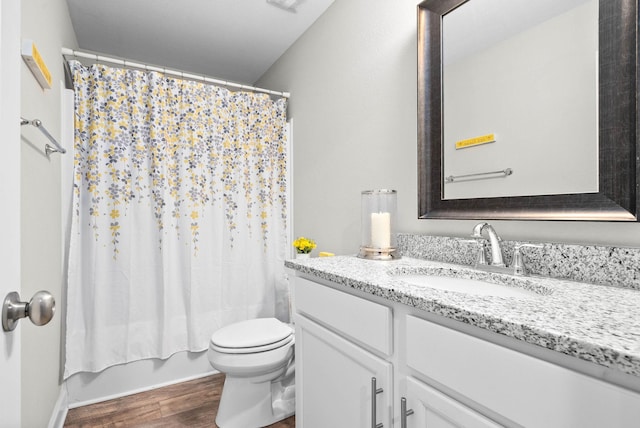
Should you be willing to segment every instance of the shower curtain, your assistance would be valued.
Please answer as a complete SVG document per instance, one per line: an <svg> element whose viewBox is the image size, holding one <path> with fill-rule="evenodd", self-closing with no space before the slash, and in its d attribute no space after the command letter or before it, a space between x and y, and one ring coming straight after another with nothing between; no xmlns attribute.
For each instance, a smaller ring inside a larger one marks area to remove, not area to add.
<svg viewBox="0 0 640 428"><path fill-rule="evenodd" d="M110 366L146 358L166 358L179 351L206 351L211 333L223 325L245 319L274 316L288 320L288 294L283 263L289 251L287 243L287 182L286 99L273 100L265 94L230 91L220 87L168 77L160 73L108 67L104 65L85 66L76 61L70 61L75 97L74 191L68 274L65 378L80 371L96 372Z"/></svg>

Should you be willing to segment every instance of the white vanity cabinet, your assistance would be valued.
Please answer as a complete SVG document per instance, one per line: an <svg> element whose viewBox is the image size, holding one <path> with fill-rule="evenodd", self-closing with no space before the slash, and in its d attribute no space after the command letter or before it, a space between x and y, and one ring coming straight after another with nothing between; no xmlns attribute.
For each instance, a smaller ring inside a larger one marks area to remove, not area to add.
<svg viewBox="0 0 640 428"><path fill-rule="evenodd" d="M414 428L493 427L594 428L640 427L640 393L602 380L607 376L604 368L594 366L599 375L585 375L572 366L574 359L543 348L533 356L505 345L512 339L429 314L411 307L335 286L296 276L294 282L294 296L296 303L296 425L303 428L327 427L364 428L377 427ZM371 378L376 378L376 387L383 390L376 394L372 389ZM410 413L402 417L403 404Z"/></svg>
<svg viewBox="0 0 640 428"><path fill-rule="evenodd" d="M296 324L296 426L304 428L349 427L391 427L393 388L393 365L376 354L383 356L391 351L391 334L392 318L390 308L333 289L301 278L295 278Z"/></svg>
<svg viewBox="0 0 640 428"><path fill-rule="evenodd" d="M515 426L552 428L625 427L640 426L640 394L569 369L490 342L409 314L406 318L406 365L429 383L445 388L451 395L497 415ZM475 424L463 426L487 426Z"/></svg>

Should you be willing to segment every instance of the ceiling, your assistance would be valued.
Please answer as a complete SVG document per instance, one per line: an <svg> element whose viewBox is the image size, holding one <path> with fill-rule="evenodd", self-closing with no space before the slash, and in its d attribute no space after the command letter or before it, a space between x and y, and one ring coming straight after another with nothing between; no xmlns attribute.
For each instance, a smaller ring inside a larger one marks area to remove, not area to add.
<svg viewBox="0 0 640 428"><path fill-rule="evenodd" d="M80 49L112 56L250 85L254 84L269 68L315 21L335 0L283 0L285 6L293 4L293 10L287 10L268 4L274 0L214 0L67 0L70 15Z"/></svg>

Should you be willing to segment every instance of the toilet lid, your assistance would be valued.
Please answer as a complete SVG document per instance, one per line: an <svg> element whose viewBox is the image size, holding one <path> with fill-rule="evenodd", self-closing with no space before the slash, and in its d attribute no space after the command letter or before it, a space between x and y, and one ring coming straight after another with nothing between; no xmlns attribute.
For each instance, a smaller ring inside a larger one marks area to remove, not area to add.
<svg viewBox="0 0 640 428"><path fill-rule="evenodd" d="M220 353L229 354L254 354L262 352L269 351L276 349L291 343L293 345L294 336L291 335L281 340L273 343L255 347L237 348L223 347L213 344L215 343L210 343L210 349Z"/></svg>
<svg viewBox="0 0 640 428"><path fill-rule="evenodd" d="M293 329L289 326L274 318L261 318L238 322L219 329L211 336L211 344L215 348L219 349L223 352L254 352L267 350L276 348L284 345L293 339Z"/></svg>

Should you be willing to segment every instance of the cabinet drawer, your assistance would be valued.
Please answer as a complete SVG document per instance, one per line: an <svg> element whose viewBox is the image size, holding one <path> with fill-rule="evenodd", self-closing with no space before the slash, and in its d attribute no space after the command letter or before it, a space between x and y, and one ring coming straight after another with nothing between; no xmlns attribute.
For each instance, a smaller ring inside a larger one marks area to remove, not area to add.
<svg viewBox="0 0 640 428"><path fill-rule="evenodd" d="M392 313L391 308L378 304L303 278L296 277L294 281L294 301L297 311L349 337L358 340L362 344L389 356L392 352Z"/></svg>
<svg viewBox="0 0 640 428"><path fill-rule="evenodd" d="M636 426L640 418L640 394L625 389L524 354L412 316L407 316L407 365L423 375L449 388L459 394L521 425L528 427L621 427Z"/></svg>

